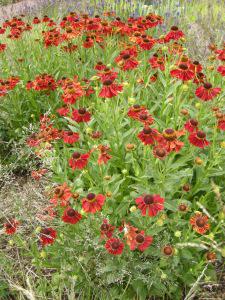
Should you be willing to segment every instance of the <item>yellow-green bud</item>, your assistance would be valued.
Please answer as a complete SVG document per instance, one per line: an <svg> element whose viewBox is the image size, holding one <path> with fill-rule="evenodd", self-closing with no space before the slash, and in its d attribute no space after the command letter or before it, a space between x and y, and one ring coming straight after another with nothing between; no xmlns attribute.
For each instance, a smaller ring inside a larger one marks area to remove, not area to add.
<svg viewBox="0 0 225 300"><path fill-rule="evenodd" d="M181 237L181 231L177 231L174 233L175 237L179 237L177 238Z"/></svg>
<svg viewBox="0 0 225 300"><path fill-rule="evenodd" d="M130 212L135 212L137 209L138 208L134 205L130 207Z"/></svg>
<svg viewBox="0 0 225 300"><path fill-rule="evenodd" d="M47 253L45 251L41 251L40 254L41 259L42 258L46 258L47 257Z"/></svg>
<svg viewBox="0 0 225 300"><path fill-rule="evenodd" d="M39 226L35 229L35 233L40 233L40 232L42 228Z"/></svg>
<svg viewBox="0 0 225 300"><path fill-rule="evenodd" d="M182 86L182 90L185 91L185 92L189 90L189 86L187 84L183 84Z"/></svg>
<svg viewBox="0 0 225 300"><path fill-rule="evenodd" d="M225 141L222 141L220 144L221 148L225 148Z"/></svg>

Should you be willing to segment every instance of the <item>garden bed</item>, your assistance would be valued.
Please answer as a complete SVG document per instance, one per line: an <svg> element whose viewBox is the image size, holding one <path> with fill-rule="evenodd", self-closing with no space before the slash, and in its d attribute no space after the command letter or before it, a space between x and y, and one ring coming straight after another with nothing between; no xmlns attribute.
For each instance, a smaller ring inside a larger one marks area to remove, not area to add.
<svg viewBox="0 0 225 300"><path fill-rule="evenodd" d="M203 45L209 55L198 54L205 62L197 61L188 50L188 37L184 29L175 23L168 26L162 16L146 7L129 1L104 4L92 1L87 8L89 15L82 12L82 7L78 5L75 12L61 11L56 6L57 16L43 13L10 18L4 21L0 29L1 39L0 47L1 63L0 87L1 187L1 206L0 297L59 299L136 299L144 300L150 297L176 300L208 297L208 290L216 298L216 290L220 297L224 295L223 286L224 279L223 262L225 256L224 233L225 208L224 199L224 137L225 123L224 100L224 43ZM192 26L190 30L199 32L198 27Z"/></svg>

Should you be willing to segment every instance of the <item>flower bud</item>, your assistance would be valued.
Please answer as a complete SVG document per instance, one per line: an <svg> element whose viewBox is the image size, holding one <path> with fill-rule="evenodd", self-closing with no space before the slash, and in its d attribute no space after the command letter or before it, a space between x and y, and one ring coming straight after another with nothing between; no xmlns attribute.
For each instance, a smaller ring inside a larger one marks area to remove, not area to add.
<svg viewBox="0 0 225 300"><path fill-rule="evenodd" d="M8 243L11 247L12 246L14 245L14 241L13 240L9 240Z"/></svg>
<svg viewBox="0 0 225 300"><path fill-rule="evenodd" d="M106 197L111 197L112 196L112 192L108 191L107 193L106 191Z"/></svg>
<svg viewBox="0 0 225 300"><path fill-rule="evenodd" d="M91 130L93 129L89 127L88 128L87 127L85 131L87 132L85 133L91 134L93 130Z"/></svg>
<svg viewBox="0 0 225 300"><path fill-rule="evenodd" d="M174 234L174 236L180 238L181 236L181 231L176 231Z"/></svg>
<svg viewBox="0 0 225 300"><path fill-rule="evenodd" d="M196 157L195 160L195 164L200 165L204 164L203 163L203 161L200 157Z"/></svg>
<svg viewBox="0 0 225 300"><path fill-rule="evenodd" d="M45 251L41 251L40 253L40 257L43 258L43 259L47 257L47 253Z"/></svg>
<svg viewBox="0 0 225 300"><path fill-rule="evenodd" d="M182 89L185 93L186 92L189 90L189 86L185 84L182 85Z"/></svg>
<svg viewBox="0 0 225 300"><path fill-rule="evenodd" d="M225 141L222 141L220 144L221 148L225 148Z"/></svg>
<svg viewBox="0 0 225 300"><path fill-rule="evenodd" d="M132 97L129 97L128 99L128 103L133 104L136 102L136 99Z"/></svg>
<svg viewBox="0 0 225 300"><path fill-rule="evenodd" d="M166 279L167 278L167 274L163 273L161 275L161 279Z"/></svg>
<svg viewBox="0 0 225 300"><path fill-rule="evenodd" d="M39 232L43 229L39 226L35 229L35 233L41 233Z"/></svg>
<svg viewBox="0 0 225 300"><path fill-rule="evenodd" d="M131 151L135 149L136 147L136 145L134 144L127 144L126 146L126 150L129 151Z"/></svg>
<svg viewBox="0 0 225 300"><path fill-rule="evenodd" d="M216 254L213 252L207 252L206 254L206 258L207 260L212 262L216 260Z"/></svg>
<svg viewBox="0 0 225 300"><path fill-rule="evenodd" d="M73 195L74 200L75 199L79 198L79 193L75 192Z"/></svg>
<svg viewBox="0 0 225 300"><path fill-rule="evenodd" d="M137 209L138 208L134 205L130 207L130 212L135 212Z"/></svg>
<svg viewBox="0 0 225 300"><path fill-rule="evenodd" d="M189 115L189 113L187 109L183 109L179 112L181 113L179 114L186 115L184 116Z"/></svg>
<svg viewBox="0 0 225 300"><path fill-rule="evenodd" d="M158 226L163 226L164 222L160 217L156 222Z"/></svg>
<svg viewBox="0 0 225 300"><path fill-rule="evenodd" d="M214 70L214 66L208 66L207 69L211 71Z"/></svg>
<svg viewBox="0 0 225 300"><path fill-rule="evenodd" d="M224 258L225 256L225 247L221 249L221 253Z"/></svg>
<svg viewBox="0 0 225 300"><path fill-rule="evenodd" d="M184 190L182 191L189 192L190 188L190 185L188 184L184 184L182 188Z"/></svg>
<svg viewBox="0 0 225 300"><path fill-rule="evenodd" d="M174 253L174 248L170 245L165 245L162 250L164 255L168 256L172 256Z"/></svg>
<svg viewBox="0 0 225 300"><path fill-rule="evenodd" d="M202 106L201 103L196 103L195 105L196 109L202 108L200 107Z"/></svg>
<svg viewBox="0 0 225 300"><path fill-rule="evenodd" d="M162 49L162 51L167 51L168 49L168 47L167 46L163 46Z"/></svg>
<svg viewBox="0 0 225 300"><path fill-rule="evenodd" d="M219 219L222 220L224 220L225 218L225 212L224 211L220 211L219 215Z"/></svg>

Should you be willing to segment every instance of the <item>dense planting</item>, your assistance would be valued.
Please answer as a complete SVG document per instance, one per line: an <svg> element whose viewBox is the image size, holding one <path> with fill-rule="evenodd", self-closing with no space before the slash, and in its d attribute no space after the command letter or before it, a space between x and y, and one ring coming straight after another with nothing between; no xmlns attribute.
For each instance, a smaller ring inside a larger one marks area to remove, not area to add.
<svg viewBox="0 0 225 300"><path fill-rule="evenodd" d="M0 50L2 69L0 92L3 123L8 125L2 133L3 138L15 138L23 134L29 123L40 119L39 129L35 130L27 137L26 144L35 154L41 167L32 171L31 176L38 181L47 178L53 185L46 187L46 205L35 217L38 227L27 226L26 220L17 217L13 211L4 220L3 234L11 243L11 247L20 247L25 235L30 237L22 251L23 255L31 256L35 272L42 274L47 268L52 274L46 282L46 296L51 289L70 287L87 299L94 295L99 299L131 299L136 296L141 299L154 295L166 295L173 299L182 299L184 285L190 287L200 275L215 278L213 265L225 256L224 239L224 224L225 210L222 187L224 178L224 135L225 125L224 100L225 50L224 45L209 45L212 54L210 66L205 66L188 55L185 48L185 33L174 25L163 36L161 31L162 17L153 13L143 16L124 19L109 12L102 16L71 13L58 22L47 17L41 18L35 17L29 25L24 18L14 18L3 23L0 29L1 37ZM43 288L40 293L43 297Z"/></svg>

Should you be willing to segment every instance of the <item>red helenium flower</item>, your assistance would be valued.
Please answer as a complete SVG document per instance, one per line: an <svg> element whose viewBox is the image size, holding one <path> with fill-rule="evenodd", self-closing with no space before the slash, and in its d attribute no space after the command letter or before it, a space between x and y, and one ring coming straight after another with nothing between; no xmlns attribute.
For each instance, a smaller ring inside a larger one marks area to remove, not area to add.
<svg viewBox="0 0 225 300"><path fill-rule="evenodd" d="M138 208L140 209L143 216L145 216L147 212L149 216L156 216L158 212L164 209L164 198L161 198L160 195L157 194L153 195L147 194L142 196L141 196L136 199L136 203L138 204Z"/></svg>
<svg viewBox="0 0 225 300"><path fill-rule="evenodd" d="M119 85L115 83L111 80L107 80L103 81L103 86L99 94L99 97L104 98L110 98L114 97L118 95L118 92L122 91L123 88L122 85Z"/></svg>
<svg viewBox="0 0 225 300"><path fill-rule="evenodd" d="M74 152L72 156L73 157L69 159L69 163L70 167L74 170L77 169L81 169L85 168L88 162L89 156L90 158L90 153L82 154L81 154L78 152Z"/></svg>
<svg viewBox="0 0 225 300"><path fill-rule="evenodd" d="M72 144L78 141L79 139L79 133L74 132L70 131L64 131L63 134L63 140L65 143Z"/></svg>
<svg viewBox="0 0 225 300"><path fill-rule="evenodd" d="M82 219L82 215L77 211L70 207L66 208L63 214L62 219L65 223L75 224Z"/></svg>
<svg viewBox="0 0 225 300"><path fill-rule="evenodd" d="M70 187L68 187L66 182L62 184L64 185L60 185L55 188L53 197L50 199L50 203L54 204L56 207L59 204L63 207L68 205L69 204L69 200L73 195L71 191Z"/></svg>
<svg viewBox="0 0 225 300"><path fill-rule="evenodd" d="M6 234L10 235L14 234L17 230L17 228L19 224L19 222L15 220L12 220L8 221L8 222L4 224L5 232Z"/></svg>
<svg viewBox="0 0 225 300"><path fill-rule="evenodd" d="M155 129L147 127L146 127L138 134L138 138L141 140L144 145L150 145L154 144L160 140L162 138L160 133Z"/></svg>
<svg viewBox="0 0 225 300"><path fill-rule="evenodd" d="M160 140L160 146L163 146L166 150L168 152L173 152L171 151L179 152L180 150L184 145L184 144L182 141L178 140L178 136L179 137L185 134L185 133L183 130L179 131L175 131L174 129L168 128L163 131L163 135L162 133L164 139Z"/></svg>
<svg viewBox="0 0 225 300"><path fill-rule="evenodd" d="M222 65L218 67L217 70L222 76L225 76L225 65Z"/></svg>
<svg viewBox="0 0 225 300"><path fill-rule="evenodd" d="M185 123L184 127L189 133L190 131L190 133L195 131L198 130L198 121L195 119L190 119Z"/></svg>
<svg viewBox="0 0 225 300"><path fill-rule="evenodd" d="M197 132L192 132L189 136L188 138L190 143L195 146L201 148L203 148L209 145L210 143L210 142L206 140L206 134L202 131L195 131Z"/></svg>
<svg viewBox="0 0 225 300"><path fill-rule="evenodd" d="M131 243L130 248L132 251L136 249L137 249L143 252L144 251L151 245L153 241L153 237L151 236L147 236L144 231L140 231L140 232L136 234L136 236L132 239Z"/></svg>
<svg viewBox="0 0 225 300"><path fill-rule="evenodd" d="M195 95L199 98L204 101L208 101L213 99L214 98L221 92L221 88L213 88L211 83L205 83L204 85L197 88L195 92Z"/></svg>
<svg viewBox="0 0 225 300"><path fill-rule="evenodd" d="M135 69L138 65L138 61L134 58L137 56L137 52L136 49L130 48L132 49L128 49L121 52L120 55L115 58L115 62L120 66L122 70L127 71L125 70L130 70Z"/></svg>
<svg viewBox="0 0 225 300"><path fill-rule="evenodd" d="M119 255L122 254L124 248L124 244L120 239L116 238L112 238L108 240L105 245L106 250L111 254L115 255Z"/></svg>
<svg viewBox="0 0 225 300"><path fill-rule="evenodd" d="M104 219L102 224L101 225L100 229L101 235L102 240L104 238L111 238L113 234L115 228L116 227L111 225L111 223L110 225L106 219Z"/></svg>
<svg viewBox="0 0 225 300"><path fill-rule="evenodd" d="M177 26L172 26L170 31L165 37L165 41L168 42L171 40L178 40L183 37L184 37L184 33L180 30L179 29Z"/></svg>
<svg viewBox="0 0 225 300"><path fill-rule="evenodd" d="M48 244L53 244L57 236L57 233L53 228L49 227L47 228L45 228L41 230L39 238L42 245L43 246L50 245Z"/></svg>
<svg viewBox="0 0 225 300"><path fill-rule="evenodd" d="M162 71L166 70L165 69L165 61L164 57L158 57L158 55L156 54L154 54L153 57L152 56L149 60L150 66L151 64L152 69L160 69Z"/></svg>
<svg viewBox="0 0 225 300"><path fill-rule="evenodd" d="M85 109L87 108L79 108L81 109L77 109L73 110L72 115L72 119L76 121L78 123L85 122L89 122L91 118L91 114Z"/></svg>
<svg viewBox="0 0 225 300"><path fill-rule="evenodd" d="M133 106L129 108L129 110L127 114L130 118L137 120L139 119L139 115L142 114L147 113L147 110L145 106L141 106L137 104L133 105Z"/></svg>
<svg viewBox="0 0 225 300"><path fill-rule="evenodd" d="M106 198L104 195L100 194L96 195L93 193L89 193L86 198L83 198L82 201L82 208L85 212L94 213L101 210Z"/></svg>
<svg viewBox="0 0 225 300"><path fill-rule="evenodd" d="M192 216L190 220L190 224L191 224L194 230L200 234L204 234L205 232L209 230L210 226L210 224L208 222L208 218L207 216L202 214L202 213L199 212Z"/></svg>
<svg viewBox="0 0 225 300"><path fill-rule="evenodd" d="M168 154L168 151L164 148L162 147L164 146L156 145L153 149L153 153L154 157L155 157L161 160L165 159Z"/></svg>
<svg viewBox="0 0 225 300"><path fill-rule="evenodd" d="M193 79L195 76L194 72L189 69L187 64L182 64L184 63L180 64L178 69L172 70L170 72L171 76L179 79L183 81L187 81Z"/></svg>

